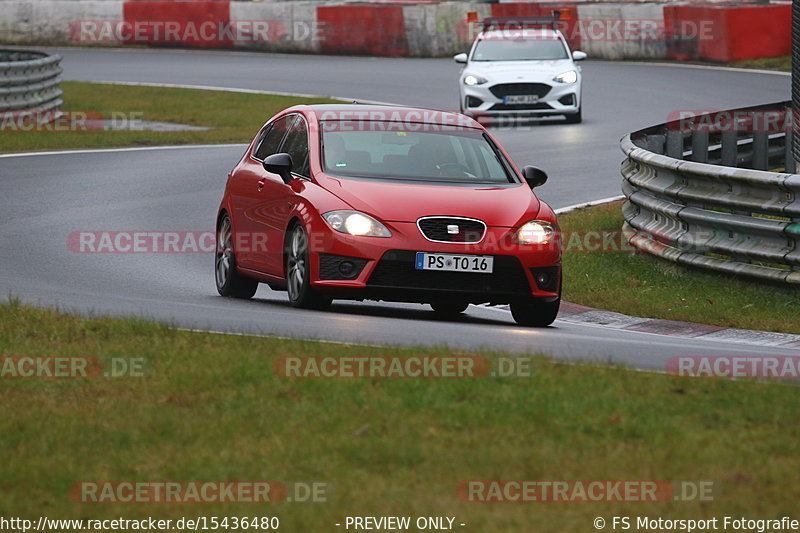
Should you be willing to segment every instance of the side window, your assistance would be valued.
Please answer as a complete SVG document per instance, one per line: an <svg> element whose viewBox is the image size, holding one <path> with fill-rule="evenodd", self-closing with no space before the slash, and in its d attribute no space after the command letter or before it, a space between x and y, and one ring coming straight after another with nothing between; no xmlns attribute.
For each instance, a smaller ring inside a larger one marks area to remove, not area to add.
<svg viewBox="0 0 800 533"><path fill-rule="evenodd" d="M268 126L259 145L255 150L254 157L258 160L262 161L268 156L278 152L278 148L290 124L294 117L293 115L289 115L276 120L272 125Z"/></svg>
<svg viewBox="0 0 800 533"><path fill-rule="evenodd" d="M309 163L308 134L306 122L303 117L298 116L292 124L281 148L280 151L288 153L291 155L294 165L293 172L304 177L309 177Z"/></svg>

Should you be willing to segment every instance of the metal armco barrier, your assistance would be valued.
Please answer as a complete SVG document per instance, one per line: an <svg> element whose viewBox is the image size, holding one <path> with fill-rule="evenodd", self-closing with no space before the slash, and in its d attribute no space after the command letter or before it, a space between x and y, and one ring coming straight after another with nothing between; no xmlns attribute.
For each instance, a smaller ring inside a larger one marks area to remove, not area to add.
<svg viewBox="0 0 800 533"><path fill-rule="evenodd" d="M622 165L625 227L631 242L636 248L679 264L786 283L800 283L800 175L795 174L795 161L792 155L791 130L780 118L791 118L791 102L775 104L678 120L629 134L622 139L621 147L627 157Z"/></svg>
<svg viewBox="0 0 800 533"><path fill-rule="evenodd" d="M13 50L0 50L0 113L14 111L48 111L55 110L63 103L61 99L62 92L59 86L62 70L59 65L62 59L60 55L50 55L42 52Z"/></svg>

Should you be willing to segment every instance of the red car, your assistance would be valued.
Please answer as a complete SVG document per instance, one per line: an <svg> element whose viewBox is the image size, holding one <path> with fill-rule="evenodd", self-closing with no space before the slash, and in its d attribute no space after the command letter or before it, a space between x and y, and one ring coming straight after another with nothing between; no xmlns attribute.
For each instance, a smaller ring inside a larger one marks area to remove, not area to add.
<svg viewBox="0 0 800 533"><path fill-rule="evenodd" d="M436 312L451 316L462 312L472 303L510 304L514 319L523 326L545 326L553 322L559 309L561 286L561 247L556 217L552 209L530 190L546 182L546 173L530 165L520 170L482 125L461 114L401 107L349 104L295 106L278 114L266 123L230 173L217 218L216 286L222 296L252 298L260 282L276 290L286 290L293 307L324 308L334 299L377 300L429 303Z"/></svg>

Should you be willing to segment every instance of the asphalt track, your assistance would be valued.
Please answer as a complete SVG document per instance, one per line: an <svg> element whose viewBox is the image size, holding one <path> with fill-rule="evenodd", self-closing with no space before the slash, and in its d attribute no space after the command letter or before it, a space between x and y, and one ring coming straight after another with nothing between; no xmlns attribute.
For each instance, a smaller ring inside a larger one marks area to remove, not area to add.
<svg viewBox="0 0 800 533"><path fill-rule="evenodd" d="M543 352L567 360L612 361L647 369L663 369L667 357L683 355L795 355L793 350L668 337L559 322L549 329L528 329L515 326L508 312L472 307L463 320L439 321L426 306L349 302L335 303L332 312L299 311L287 306L285 294L261 287L254 301L235 301L215 295L211 254L77 254L66 248L70 232L88 230L211 230L226 174L244 148L231 145L0 157L0 239L5 251L0 266L0 290L28 301L86 314L134 315L165 321L187 328L321 339L342 342L499 349L515 352ZM619 194L619 138L627 132L664 121L675 110L721 109L785 100L790 93L790 77L764 73L592 61L584 63L584 125L540 124L494 131L518 164L535 164L547 170L552 179L538 193L555 208ZM332 57L243 53L133 50L57 49L64 57L65 79L185 84L340 96L447 109L455 107L457 66L448 60Z"/></svg>

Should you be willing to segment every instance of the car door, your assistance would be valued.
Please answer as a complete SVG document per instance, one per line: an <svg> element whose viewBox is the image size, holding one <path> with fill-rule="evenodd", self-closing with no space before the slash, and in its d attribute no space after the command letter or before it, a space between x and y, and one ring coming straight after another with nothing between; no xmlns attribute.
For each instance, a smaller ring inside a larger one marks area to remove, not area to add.
<svg viewBox="0 0 800 533"><path fill-rule="evenodd" d="M258 199L250 217L257 227L255 231L267 235L267 244L264 256L258 259L263 261L266 273L284 276L283 253L283 244L285 231L297 200L295 189L285 183L280 176L266 172L262 167L262 178L259 182ZM288 131L277 151L291 154L294 163L293 174L295 178L309 178L308 147L308 128L305 118L296 113L288 125Z"/></svg>
<svg viewBox="0 0 800 533"><path fill-rule="evenodd" d="M276 179L282 183L281 178L265 171L262 164L264 158L278 151L291 123L296 119L294 114L279 118L266 126L262 131L251 156L244 159L235 173L235 178L232 182L231 191L233 211L232 215L235 234L234 246L238 262L241 266L269 273L268 249L275 244L269 241L269 235L265 232L261 222L263 203L266 196L264 192L266 181Z"/></svg>

